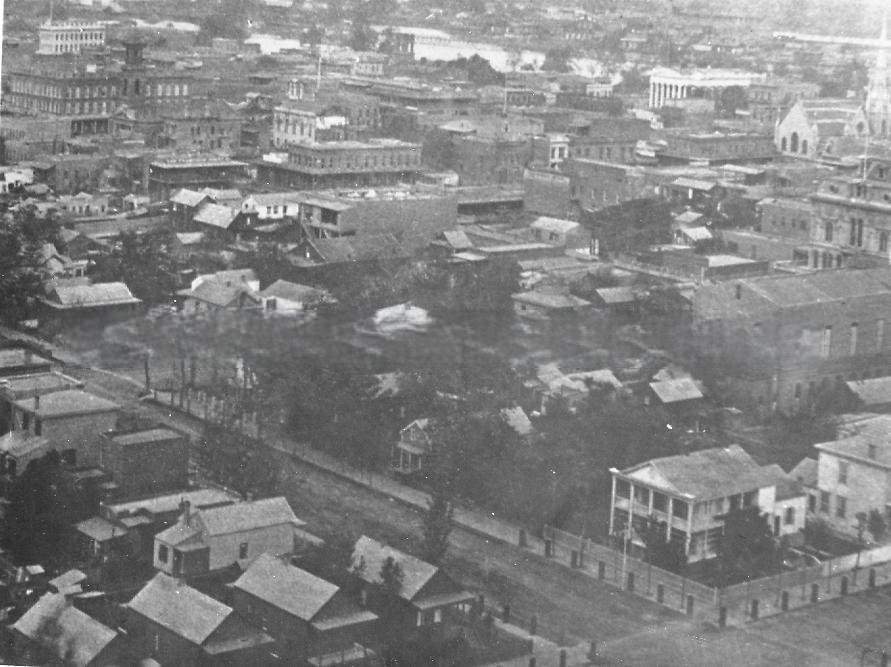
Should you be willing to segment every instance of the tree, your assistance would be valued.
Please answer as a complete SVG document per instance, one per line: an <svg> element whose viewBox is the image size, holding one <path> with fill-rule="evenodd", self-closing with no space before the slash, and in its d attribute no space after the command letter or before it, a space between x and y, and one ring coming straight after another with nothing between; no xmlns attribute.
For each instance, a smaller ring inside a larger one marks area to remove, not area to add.
<svg viewBox="0 0 891 667"><path fill-rule="evenodd" d="M249 496L267 497L275 494L278 489L280 467L265 445L238 432L237 427L232 423L221 425L206 422L204 432L197 457L200 465L218 482L233 489L245 497Z"/></svg>
<svg viewBox="0 0 891 667"><path fill-rule="evenodd" d="M372 28L367 14L361 11L354 13L348 41L348 46L355 51L367 51L374 50L377 44L378 35Z"/></svg>
<svg viewBox="0 0 891 667"><path fill-rule="evenodd" d="M681 541L671 540L668 536L667 524L651 518L647 523L642 538L646 547L646 556L647 562L657 567L674 572L681 572L686 565L687 561L684 545Z"/></svg>
<svg viewBox="0 0 891 667"><path fill-rule="evenodd" d="M422 559L435 565L440 565L448 548L448 538L453 526L453 519L454 509L450 499L451 495L446 484L436 484L431 497L430 503L423 517L423 535L424 539Z"/></svg>
<svg viewBox="0 0 891 667"><path fill-rule="evenodd" d="M55 217L38 215L35 206L22 207L13 213L12 220L0 227L0 321L11 326L34 315L36 298L42 296L42 281L40 248L47 243L55 243L58 239L59 224Z"/></svg>
<svg viewBox="0 0 891 667"><path fill-rule="evenodd" d="M748 97L745 89L739 86L729 86L721 91L716 102L716 113L720 116L727 118L731 118L735 116L737 110L745 109L748 105Z"/></svg>
<svg viewBox="0 0 891 667"><path fill-rule="evenodd" d="M571 71L571 65L572 51L567 47L553 47L546 51L544 60L541 67L543 71L566 73Z"/></svg>
<svg viewBox="0 0 891 667"><path fill-rule="evenodd" d="M126 283L136 297L150 304L169 303L175 288L174 268L165 246L166 239L159 235L138 236L133 233L126 233L119 236L111 253L99 257L90 274L95 282L113 282L120 281Z"/></svg>
<svg viewBox="0 0 891 667"><path fill-rule="evenodd" d="M873 538L877 542L882 542L887 532L887 524L884 517L881 512L875 509L869 511L867 522L868 524L868 529Z"/></svg>
<svg viewBox="0 0 891 667"><path fill-rule="evenodd" d="M754 505L749 507L733 509L724 516L723 534L718 542L716 551L724 585L742 579L748 579L760 576L770 571L777 561L777 548L766 515L762 515L758 506Z"/></svg>
<svg viewBox="0 0 891 667"><path fill-rule="evenodd" d="M391 556L387 556L382 565L379 573L380 585L386 592L397 596L401 590L403 582L404 574L400 564Z"/></svg>

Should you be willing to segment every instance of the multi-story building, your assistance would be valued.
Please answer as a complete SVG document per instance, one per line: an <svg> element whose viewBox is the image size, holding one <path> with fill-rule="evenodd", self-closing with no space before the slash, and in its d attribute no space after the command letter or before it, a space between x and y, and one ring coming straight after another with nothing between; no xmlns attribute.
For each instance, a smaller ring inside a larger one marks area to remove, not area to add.
<svg viewBox="0 0 891 667"><path fill-rule="evenodd" d="M421 163L421 145L393 139L372 139L366 142L352 141L335 141L288 145L286 153L265 156L258 164L258 178L272 187L299 189L321 189L335 187L367 187L415 182Z"/></svg>
<svg viewBox="0 0 891 667"><path fill-rule="evenodd" d="M891 160L884 158L865 158L858 176L839 176L823 180L817 192L811 196L816 219L812 227L811 240L831 247L841 265L854 260L873 265L886 265L891 263L891 249L888 244L891 233Z"/></svg>
<svg viewBox="0 0 891 667"><path fill-rule="evenodd" d="M9 111L37 116L70 116L71 135L107 133L109 129L109 117L119 105L121 92L119 73L112 68L104 67L92 63L48 61L44 58L37 58L25 67L11 67L8 72L4 72L4 104Z"/></svg>
<svg viewBox="0 0 891 667"><path fill-rule="evenodd" d="M346 138L347 117L338 109L311 101L297 100L287 100L282 104L274 108L273 117L272 142L274 147L280 149L292 144L306 144L322 141L341 140Z"/></svg>
<svg viewBox="0 0 891 667"><path fill-rule="evenodd" d="M242 117L221 103L194 102L185 109L162 113L164 125L162 132L157 139L160 146L188 152L214 151L228 153L240 145L240 133L242 125Z"/></svg>
<svg viewBox="0 0 891 667"><path fill-rule="evenodd" d="M654 69L650 75L649 107L660 108L686 99L700 97L714 99L724 90L731 87L748 88L752 83L763 79L762 75L734 70L716 69L700 69L684 72L662 67Z"/></svg>
<svg viewBox="0 0 891 667"><path fill-rule="evenodd" d="M761 466L741 447L734 445L730 447L702 450L688 454L653 459L622 470L612 469L612 495L610 517L610 534L622 536L631 541L632 551L644 551L646 546L642 539L652 521L665 528L665 538L683 547L689 563L714 557L723 532L726 514L731 511L756 506L767 517L776 536L793 534L804 528L805 516L805 496L803 492L792 491L793 503L787 495L788 477L777 465Z"/></svg>
<svg viewBox="0 0 891 667"><path fill-rule="evenodd" d="M836 440L815 444L818 453L816 489L809 509L816 516L826 521L840 531L853 535L857 534L859 521L876 511L886 522L891 520L891 447L888 436L891 431L891 415L873 415L863 419L859 419L840 426Z"/></svg>
<svg viewBox="0 0 891 667"><path fill-rule="evenodd" d="M694 162L714 164L721 164L739 162L763 162L771 159L776 155L772 136L765 134L734 132L711 132L705 133L676 130L663 132L659 137L666 143L658 155L660 162L668 164L680 164Z"/></svg>
<svg viewBox="0 0 891 667"><path fill-rule="evenodd" d="M858 100L817 98L818 99L800 99L784 114L774 130L774 140L776 148L783 155L815 159L823 155L831 155L836 153L839 142L846 137L864 138L868 132L868 122L862 106Z"/></svg>
<svg viewBox="0 0 891 667"><path fill-rule="evenodd" d="M163 157L150 161L148 171L148 194L154 201L168 200L172 193L182 188L198 190L205 188L225 188L247 178L247 163L211 154L187 154L182 156L171 156Z"/></svg>
<svg viewBox="0 0 891 667"><path fill-rule="evenodd" d="M84 49L101 47L105 45L106 37L106 25L100 22L68 21L48 21L40 26L38 34L38 45L37 54L44 55L57 55L73 53L79 53Z"/></svg>
<svg viewBox="0 0 891 667"><path fill-rule="evenodd" d="M763 127L773 129L782 116L796 102L800 99L812 99L818 97L821 88L817 83L777 79L771 78L764 81L757 81L750 84L747 97L749 111L753 120L759 122Z"/></svg>
<svg viewBox="0 0 891 667"><path fill-rule="evenodd" d="M822 396L832 399L832 390L842 386L843 381L890 374L891 370L886 322L891 321L891 268L862 270L822 271L804 275L781 275L736 280L700 287L693 297L693 325L703 352L719 354L727 364L725 376L730 392L738 403L767 411L794 413L809 409Z"/></svg>

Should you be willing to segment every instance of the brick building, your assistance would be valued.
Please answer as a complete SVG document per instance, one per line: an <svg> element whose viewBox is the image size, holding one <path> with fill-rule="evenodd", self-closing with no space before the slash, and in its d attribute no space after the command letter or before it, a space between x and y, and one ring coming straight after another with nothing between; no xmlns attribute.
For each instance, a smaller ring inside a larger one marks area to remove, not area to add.
<svg viewBox="0 0 891 667"><path fill-rule="evenodd" d="M371 187L415 182L421 163L421 145L393 139L372 139L366 142L352 141L336 141L289 145L286 153L267 155L258 164L258 179L269 186L290 189L319 189L345 187Z"/></svg>
<svg viewBox="0 0 891 667"><path fill-rule="evenodd" d="M865 270L824 271L803 275L770 276L729 281L701 287L693 297L693 321L698 340L702 348L724 356L730 370L727 375L732 393L740 403L772 411L795 413L808 409L822 396L829 396L847 380L887 375L891 370L886 322L891 321L891 269L870 269Z"/></svg>
<svg viewBox="0 0 891 667"><path fill-rule="evenodd" d="M109 474L116 487L114 497L119 500L186 488L188 481L188 464L189 458L188 439L183 435L165 427L131 432L112 432L104 434L100 447L99 467Z"/></svg>
<svg viewBox="0 0 891 667"><path fill-rule="evenodd" d="M182 109L162 112L163 128L158 138L158 146L189 152L213 151L229 153L240 146L242 121L241 115L231 110L225 103L199 102L193 101Z"/></svg>
<svg viewBox="0 0 891 667"><path fill-rule="evenodd" d="M205 188L227 188L248 179L247 163L207 153L201 154L170 155L154 159L149 162L147 188L152 201L167 201L175 191L183 188L198 190Z"/></svg>
<svg viewBox="0 0 891 667"><path fill-rule="evenodd" d="M738 162L762 162L770 160L776 155L772 136L766 134L727 132L717 132L703 133L675 130L660 133L659 138L665 142L665 147L658 153L659 161L666 164L680 164L694 162L714 164L722 164Z"/></svg>

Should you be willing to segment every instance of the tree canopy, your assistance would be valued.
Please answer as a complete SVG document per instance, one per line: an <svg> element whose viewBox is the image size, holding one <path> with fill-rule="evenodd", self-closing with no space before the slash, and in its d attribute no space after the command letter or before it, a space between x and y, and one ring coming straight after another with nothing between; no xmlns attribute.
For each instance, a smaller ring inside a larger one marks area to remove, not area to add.
<svg viewBox="0 0 891 667"><path fill-rule="evenodd" d="M762 515L760 509L756 504L745 508L733 509L724 516L723 534L717 544L717 556L723 579L728 583L762 576L777 567L778 551L766 515Z"/></svg>

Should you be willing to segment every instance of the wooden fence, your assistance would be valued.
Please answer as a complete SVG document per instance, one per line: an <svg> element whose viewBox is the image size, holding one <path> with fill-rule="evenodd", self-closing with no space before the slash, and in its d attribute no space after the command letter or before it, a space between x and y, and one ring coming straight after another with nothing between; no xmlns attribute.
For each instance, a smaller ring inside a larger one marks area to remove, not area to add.
<svg viewBox="0 0 891 667"><path fill-rule="evenodd" d="M677 610L697 619L712 622L720 626L739 625L772 615L839 597L891 584L891 545L876 548L827 560L818 565L751 580L722 588L711 587L683 576L651 565L619 550L547 525L543 532L545 555L607 583Z"/></svg>

